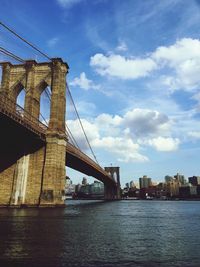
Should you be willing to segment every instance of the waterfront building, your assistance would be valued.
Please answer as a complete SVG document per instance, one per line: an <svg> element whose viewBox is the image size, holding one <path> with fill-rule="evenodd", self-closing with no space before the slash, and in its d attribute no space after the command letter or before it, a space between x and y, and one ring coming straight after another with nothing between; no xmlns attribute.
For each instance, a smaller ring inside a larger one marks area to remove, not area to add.
<svg viewBox="0 0 200 267"><path fill-rule="evenodd" d="M86 177L83 177L82 181L82 185L87 185L88 184L87 179Z"/></svg>
<svg viewBox="0 0 200 267"><path fill-rule="evenodd" d="M139 178L139 183L140 189L144 188L148 188L153 185L152 184L151 178L148 178L145 174L143 177Z"/></svg>
<svg viewBox="0 0 200 267"><path fill-rule="evenodd" d="M197 185L197 196L200 197L200 185Z"/></svg>
<svg viewBox="0 0 200 267"><path fill-rule="evenodd" d="M79 190L75 193L78 193L75 195L79 198L103 198L104 196L104 184L102 182L94 181L94 183L90 184L80 185Z"/></svg>
<svg viewBox="0 0 200 267"><path fill-rule="evenodd" d="M91 185L91 189L90 190L91 194L104 194L104 184L103 183L98 181L94 181L93 185L92 183Z"/></svg>
<svg viewBox="0 0 200 267"><path fill-rule="evenodd" d="M136 188L136 187L133 181L131 181L130 184L130 188Z"/></svg>
<svg viewBox="0 0 200 267"><path fill-rule="evenodd" d="M165 177L165 183L166 183L170 182L174 180L174 177L167 175Z"/></svg>
<svg viewBox="0 0 200 267"><path fill-rule="evenodd" d="M126 183L125 186L128 190L129 188L129 183Z"/></svg>
<svg viewBox="0 0 200 267"><path fill-rule="evenodd" d="M190 184L192 184L194 186L200 185L200 176L193 176L188 178Z"/></svg>
<svg viewBox="0 0 200 267"><path fill-rule="evenodd" d="M75 187L75 193L78 193L80 190L82 186L81 184L77 184Z"/></svg>
<svg viewBox="0 0 200 267"><path fill-rule="evenodd" d="M65 195L68 196L73 195L75 193L75 189L76 185L72 183L72 180L67 176L66 176L65 191Z"/></svg>
<svg viewBox="0 0 200 267"><path fill-rule="evenodd" d="M68 184L70 185L66 185L65 188L65 195L69 195L69 196L74 194L75 193L76 185L74 184Z"/></svg>
<svg viewBox="0 0 200 267"><path fill-rule="evenodd" d="M177 181L181 183L181 185L182 185L186 184L186 180L184 176L184 175L179 174L178 172L175 176L174 174L174 177Z"/></svg>
<svg viewBox="0 0 200 267"><path fill-rule="evenodd" d="M181 185L181 184L178 180L174 179L173 180L166 183L166 191L168 196L171 197L178 197L179 193L179 188Z"/></svg>
<svg viewBox="0 0 200 267"><path fill-rule="evenodd" d="M192 184L184 184L186 185L181 185L179 189L179 196L182 198L188 198L197 196L197 186L193 186Z"/></svg>

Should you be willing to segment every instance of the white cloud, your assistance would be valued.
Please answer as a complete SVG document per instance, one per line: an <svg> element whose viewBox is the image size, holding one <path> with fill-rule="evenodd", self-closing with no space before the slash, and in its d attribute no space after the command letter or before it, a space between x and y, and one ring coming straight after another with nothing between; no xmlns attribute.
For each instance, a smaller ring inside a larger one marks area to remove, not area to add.
<svg viewBox="0 0 200 267"><path fill-rule="evenodd" d="M113 115L102 113L104 114L99 115L95 120L95 123L97 126L101 135L112 136L119 136L121 132L121 130L120 126L123 119L119 116L118 115L112 116Z"/></svg>
<svg viewBox="0 0 200 267"><path fill-rule="evenodd" d="M75 139L79 146L83 151L87 151L89 148L82 130L78 120L68 120L67 123L68 127L73 135L74 139ZM87 136L90 142L93 142L93 140L98 139L100 138L98 129L95 124L91 123L85 119L81 119L83 126L86 131Z"/></svg>
<svg viewBox="0 0 200 267"><path fill-rule="evenodd" d="M166 47L162 46L157 48L155 52L152 55L152 57L161 63L169 65L171 67L176 68L181 64L186 61L190 59L194 59L196 58L200 59L200 41L196 39L186 38L182 38L184 39L179 40L173 45Z"/></svg>
<svg viewBox="0 0 200 267"><path fill-rule="evenodd" d="M125 114L123 120L122 125L126 128L126 132L134 136L140 137L145 136L162 134L164 135L168 134L172 122L169 119L166 115L158 112L158 111L146 109L141 109L137 108L129 111Z"/></svg>
<svg viewBox="0 0 200 267"><path fill-rule="evenodd" d="M90 121L83 119L82 122L89 140L94 150L102 149L111 153L116 156L118 161L129 162L144 162L149 160L147 156L140 153L140 150L149 146L154 148L158 151L173 151L177 149L180 142L180 139L171 137L171 120L165 115L153 110L145 109L132 109L124 114L124 116L105 114L101 114ZM89 149L84 136L77 120L73 121L72 120L68 122L68 126L73 134L79 145L85 152Z"/></svg>
<svg viewBox="0 0 200 267"><path fill-rule="evenodd" d="M200 92L197 93L192 96L192 99L196 100L199 104L200 102Z"/></svg>
<svg viewBox="0 0 200 267"><path fill-rule="evenodd" d="M193 138L194 139L200 139L200 131L190 131L188 134L188 136Z"/></svg>
<svg viewBox="0 0 200 267"><path fill-rule="evenodd" d="M94 123L90 123L90 122L84 119L82 119L82 123L87 134L90 143L94 149L103 149L114 154L118 157L118 161L125 162L141 162L148 161L148 158L145 156L140 154L139 151L140 148L138 144L135 143L130 139L119 137L106 136L101 138L99 133L100 129L95 125L95 121ZM73 135L73 136L81 149L82 150L86 152L90 149L89 148L81 129L78 120L71 120L67 121L68 126Z"/></svg>
<svg viewBox="0 0 200 267"><path fill-rule="evenodd" d="M200 86L200 39L184 38L179 40L171 46L163 46L159 47L154 51L143 57L131 57L127 58L117 54L106 55L102 54L96 54L90 58L90 64L96 71L98 73L103 76L110 76L122 79L136 79L149 76L153 71L157 71L157 80L171 91L182 89L183 90L192 91L197 90ZM126 48L122 45L117 48Z"/></svg>
<svg viewBox="0 0 200 267"><path fill-rule="evenodd" d="M117 51L127 51L128 49L126 44L123 40L123 42L120 42L120 43L116 48Z"/></svg>
<svg viewBox="0 0 200 267"><path fill-rule="evenodd" d="M51 38L51 39L47 41L47 45L51 48L52 48L56 45L59 40L59 38L55 37L53 38Z"/></svg>
<svg viewBox="0 0 200 267"><path fill-rule="evenodd" d="M167 67L172 69L175 72L170 75L165 75L162 79L164 84L174 90L178 89L191 90L199 88L200 84L200 40L196 39L186 38L177 41L175 44L168 47L158 47L151 57L154 60L159 64L161 68Z"/></svg>
<svg viewBox="0 0 200 267"><path fill-rule="evenodd" d="M58 0L56 1L60 4L59 5L65 8L69 8L74 5L84 0Z"/></svg>
<svg viewBox="0 0 200 267"><path fill-rule="evenodd" d="M93 89L97 90L101 87L99 85L95 85L93 81L87 78L85 72L81 72L80 77L73 78L75 79L71 82L70 83L71 86L78 86L82 89L86 90Z"/></svg>
<svg viewBox="0 0 200 267"><path fill-rule="evenodd" d="M169 138L159 136L159 137L148 140L148 144L153 147L157 150L160 151L164 151L168 152L170 151L174 151L178 149L178 145L180 144L180 140L178 138L174 138L168 137Z"/></svg>
<svg viewBox="0 0 200 267"><path fill-rule="evenodd" d="M95 69L100 75L105 76L107 75L117 77L123 79L134 79L147 76L149 75L151 71L155 70L157 67L155 62L150 58L142 59L144 58L126 58L122 56L113 54L111 55L106 56L102 54L97 54L90 58L90 65L95 68Z"/></svg>
<svg viewBox="0 0 200 267"><path fill-rule="evenodd" d="M148 161L148 159L146 156L142 155L138 152L139 148L139 145L134 143L133 142L131 139L126 139L119 137L113 138L115 137L104 137L101 139L95 139L92 143L93 146L97 148L103 148L109 152L112 152L119 156L118 161L125 162L141 162Z"/></svg>

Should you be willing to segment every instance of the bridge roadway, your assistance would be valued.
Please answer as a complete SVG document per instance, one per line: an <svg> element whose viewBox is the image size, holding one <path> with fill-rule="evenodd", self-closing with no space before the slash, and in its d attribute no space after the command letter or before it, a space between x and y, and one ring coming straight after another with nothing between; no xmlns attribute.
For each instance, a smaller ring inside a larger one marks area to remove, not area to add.
<svg viewBox="0 0 200 267"><path fill-rule="evenodd" d="M31 153L37 151L41 147L45 145L46 136L46 132L48 129L48 127L26 112L25 112L23 108L16 104L6 97L5 96L0 98L0 148L1 146L0 155L0 172L6 168L10 166L19 158L23 155ZM109 186L115 187L116 183L114 179L101 167L84 153L80 150L68 142L67 141L66 152L66 166L85 174L96 178L101 181L105 184Z"/></svg>

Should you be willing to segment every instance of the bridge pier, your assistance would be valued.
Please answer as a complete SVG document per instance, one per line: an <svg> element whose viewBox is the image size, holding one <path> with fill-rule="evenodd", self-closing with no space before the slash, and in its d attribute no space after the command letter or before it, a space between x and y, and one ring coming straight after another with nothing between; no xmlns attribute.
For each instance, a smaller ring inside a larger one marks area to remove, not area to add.
<svg viewBox="0 0 200 267"><path fill-rule="evenodd" d="M119 167L115 167L111 166L109 167L105 167L105 171L109 173L112 178L115 182L115 184L104 184L104 198L107 200L121 199L121 195L120 178L120 174Z"/></svg>
<svg viewBox="0 0 200 267"><path fill-rule="evenodd" d="M104 199L107 200L117 200L121 199L120 188L117 186L114 187L113 185L104 185Z"/></svg>
<svg viewBox="0 0 200 267"><path fill-rule="evenodd" d="M40 199L40 207L51 206L64 206L64 198L65 194L64 190L65 186L65 181L66 173L65 168L66 146L66 136L60 136L48 135L47 142L45 160L43 178L42 189Z"/></svg>

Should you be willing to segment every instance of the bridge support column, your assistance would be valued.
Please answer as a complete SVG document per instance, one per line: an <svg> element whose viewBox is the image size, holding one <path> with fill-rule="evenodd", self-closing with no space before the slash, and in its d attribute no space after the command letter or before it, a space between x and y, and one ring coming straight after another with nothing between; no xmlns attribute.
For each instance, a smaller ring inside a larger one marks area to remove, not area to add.
<svg viewBox="0 0 200 267"><path fill-rule="evenodd" d="M13 183L15 171L15 164L13 164L13 165L6 169L2 172L0 174L0 207L9 206L11 201L11 198Z"/></svg>
<svg viewBox="0 0 200 267"><path fill-rule="evenodd" d="M115 167L111 166L109 167L105 167L105 170L110 174L112 178L115 182L115 186L111 185L104 185L105 191L105 199L121 199L121 195L120 178L120 169L119 167Z"/></svg>
<svg viewBox="0 0 200 267"><path fill-rule="evenodd" d="M12 160L13 153L10 153L10 148L9 148L5 151L0 151L0 157L1 161L0 162L0 166L2 163L2 161L8 163L10 161L11 163L6 165L8 165L6 169L3 169L0 173L0 206L8 206L10 205L12 189L13 187L13 183L15 171L15 165L16 165ZM4 100L4 96L7 96L9 92L10 73L11 69L11 63L7 62L3 63L1 63L2 67L2 79L0 89L0 98ZM1 142L6 143L6 140L4 140L4 135L3 138L1 136L1 131L0 134ZM2 150L2 147L0 147L0 150Z"/></svg>
<svg viewBox="0 0 200 267"><path fill-rule="evenodd" d="M28 173L29 161L29 155L25 156L22 157L22 158L18 160L17 164L15 166L15 170L13 182L12 189L10 204L12 206L19 206L24 204L25 202L26 190Z"/></svg>
<svg viewBox="0 0 200 267"><path fill-rule="evenodd" d="M66 81L65 79L67 71L67 66L62 61L58 59L54 59L52 63L52 80L51 87L52 91L51 102L51 112L50 116L49 127L46 138L46 150L44 170L43 177L42 189L40 201L40 206L53 206L57 205L61 206L64 205L64 197L65 181L66 173L65 169L66 155L66 149L67 139L65 131L65 121L66 99Z"/></svg>
<svg viewBox="0 0 200 267"><path fill-rule="evenodd" d="M121 199L121 196L120 187L116 186L117 187L113 187L113 185L104 185L104 199L107 200L117 200Z"/></svg>
<svg viewBox="0 0 200 267"><path fill-rule="evenodd" d="M51 206L64 206L64 197L65 181L66 173L65 168L66 146L66 139L60 138L52 135L48 135L47 140L46 152L42 186L42 190L40 200L40 207Z"/></svg>

